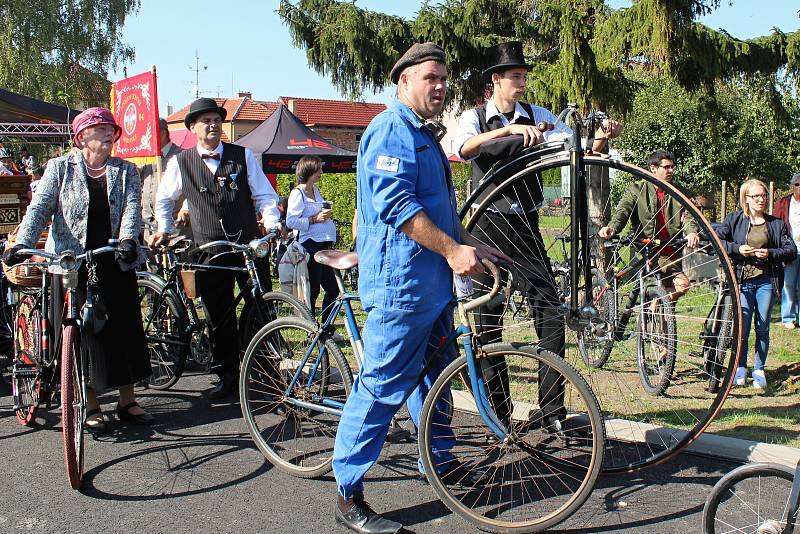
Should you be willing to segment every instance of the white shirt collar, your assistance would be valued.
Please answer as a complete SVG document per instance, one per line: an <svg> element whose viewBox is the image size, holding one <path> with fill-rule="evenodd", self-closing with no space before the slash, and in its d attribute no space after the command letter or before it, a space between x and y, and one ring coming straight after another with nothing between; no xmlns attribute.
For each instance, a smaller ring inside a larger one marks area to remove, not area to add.
<svg viewBox="0 0 800 534"><path fill-rule="evenodd" d="M215 153L222 156L224 144L221 140L217 147L212 151L206 149L200 145L196 145L196 149L200 155Z"/></svg>
<svg viewBox="0 0 800 534"><path fill-rule="evenodd" d="M162 147L161 152L162 156L166 157L174 143L170 142L168 143Z"/></svg>
<svg viewBox="0 0 800 534"><path fill-rule="evenodd" d="M486 119L487 123L495 116L500 115L505 124L507 120L503 114L498 111L493 98L490 98L486 104ZM525 117L531 120L534 118L528 116L527 113L518 101L515 105L514 116L510 122L514 122L521 117Z"/></svg>

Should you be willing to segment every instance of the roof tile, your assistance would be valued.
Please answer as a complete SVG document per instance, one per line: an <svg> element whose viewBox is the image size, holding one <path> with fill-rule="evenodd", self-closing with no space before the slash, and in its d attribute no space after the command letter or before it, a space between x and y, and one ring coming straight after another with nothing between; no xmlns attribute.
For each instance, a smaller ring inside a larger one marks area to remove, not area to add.
<svg viewBox="0 0 800 534"><path fill-rule="evenodd" d="M384 104L345 101L291 97L282 96L279 100L292 109L289 103L293 100L293 113L308 126L337 126L344 127L365 128L375 116L387 108Z"/></svg>

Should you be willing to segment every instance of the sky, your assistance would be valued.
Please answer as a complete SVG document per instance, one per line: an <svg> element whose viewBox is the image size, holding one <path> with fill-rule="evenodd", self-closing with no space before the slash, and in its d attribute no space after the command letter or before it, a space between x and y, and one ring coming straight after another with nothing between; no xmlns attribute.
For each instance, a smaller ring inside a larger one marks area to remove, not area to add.
<svg viewBox="0 0 800 534"><path fill-rule="evenodd" d="M199 87L201 96L226 97L236 96L239 91L251 92L256 100L276 100L282 96L335 99L343 98L328 80L308 68L304 50L293 47L288 30L276 13L279 0L225 0L221 2L208 0L141 0L141 9L133 16L128 18L123 29L123 40L135 48L136 57L133 63L126 65L128 76L148 71L154 64L157 68L160 113L165 116L167 104L176 111L193 100L196 77L196 53L199 58ZM722 0L720 9L699 20L716 30L722 28L735 37L743 39L768 34L774 26L787 33L800 29L799 6L797 0ZM413 19L423 1L417 0L356 0L359 7ZM389 90L375 96L368 89L362 97L369 102L388 102L395 91ZM616 8L630 5L630 0L609 0L608 4ZM124 78L121 68L110 74L111 81Z"/></svg>

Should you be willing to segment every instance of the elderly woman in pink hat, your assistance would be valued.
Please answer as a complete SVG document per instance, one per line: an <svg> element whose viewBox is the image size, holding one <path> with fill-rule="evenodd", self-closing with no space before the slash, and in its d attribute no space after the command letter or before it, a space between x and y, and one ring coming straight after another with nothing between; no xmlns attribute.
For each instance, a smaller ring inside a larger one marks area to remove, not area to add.
<svg viewBox="0 0 800 534"><path fill-rule="evenodd" d="M153 417L141 408L136 401L133 384L148 377L151 373L146 340L143 330L135 269L140 260L138 241L141 214L140 199L141 191L139 174L134 164L111 156L113 144L122 132L108 109L94 107L87 109L73 119L74 145L79 149L71 154L50 160L20 227L16 246L6 251L3 260L8 264L18 263L21 259L15 254L19 249L34 247L47 223L52 221L45 249L56 254L69 249L77 253L107 245L110 238L120 241L117 253L100 255L96 257L99 293L107 308L107 321L101 330L95 333L84 331L82 347L89 352L90 372L86 424L87 429L94 432L104 432L108 425L98 403L97 393L113 387L119 388L119 400L116 410L119 419L136 424L153 424ZM59 276L53 278L52 325L60 325L62 294ZM84 265L79 276L81 295L85 299L87 275Z"/></svg>

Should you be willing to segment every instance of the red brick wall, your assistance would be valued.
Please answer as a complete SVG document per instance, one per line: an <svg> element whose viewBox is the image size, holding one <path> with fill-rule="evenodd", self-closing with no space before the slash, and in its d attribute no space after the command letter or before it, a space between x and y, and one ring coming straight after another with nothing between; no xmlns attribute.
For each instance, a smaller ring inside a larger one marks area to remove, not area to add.
<svg viewBox="0 0 800 534"><path fill-rule="evenodd" d="M358 151L358 141L355 136L359 136L363 133L364 129L342 128L335 128L323 127L317 128L315 127L311 129L322 137L330 141L337 146L353 151Z"/></svg>

